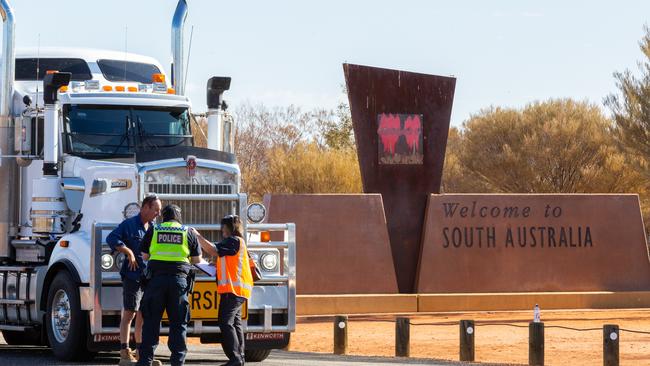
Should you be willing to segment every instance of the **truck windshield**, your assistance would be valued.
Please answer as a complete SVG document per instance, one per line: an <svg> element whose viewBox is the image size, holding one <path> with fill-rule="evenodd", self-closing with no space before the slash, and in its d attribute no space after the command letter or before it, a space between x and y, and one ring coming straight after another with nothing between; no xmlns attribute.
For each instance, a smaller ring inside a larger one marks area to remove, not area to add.
<svg viewBox="0 0 650 366"><path fill-rule="evenodd" d="M171 107L167 108L133 106L135 107L114 106L79 105L68 105L63 107L64 129L64 144L66 153L93 158L131 157L136 150L148 150L162 147L185 146L193 146L193 140L190 129L188 108Z"/></svg>
<svg viewBox="0 0 650 366"><path fill-rule="evenodd" d="M117 82L126 81L134 81L142 83L152 83L152 75L160 72L157 66L150 64L126 61L114 60L105 60L104 59L96 61L105 78L109 81Z"/></svg>
<svg viewBox="0 0 650 366"><path fill-rule="evenodd" d="M71 72L71 80L76 81L92 80L92 75L89 67L85 60L72 58L17 58L15 65L15 77L17 81L41 80L48 70L57 70L61 72Z"/></svg>

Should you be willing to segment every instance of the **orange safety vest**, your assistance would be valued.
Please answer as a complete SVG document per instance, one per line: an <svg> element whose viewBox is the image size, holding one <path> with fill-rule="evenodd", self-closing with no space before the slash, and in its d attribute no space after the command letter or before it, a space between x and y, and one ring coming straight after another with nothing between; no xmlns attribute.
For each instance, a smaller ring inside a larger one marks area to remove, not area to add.
<svg viewBox="0 0 650 366"><path fill-rule="evenodd" d="M240 245L237 255L229 256L217 257L217 291L219 294L232 293L238 296L250 299L253 286L253 280L249 264L249 259L246 245L244 239L238 238Z"/></svg>

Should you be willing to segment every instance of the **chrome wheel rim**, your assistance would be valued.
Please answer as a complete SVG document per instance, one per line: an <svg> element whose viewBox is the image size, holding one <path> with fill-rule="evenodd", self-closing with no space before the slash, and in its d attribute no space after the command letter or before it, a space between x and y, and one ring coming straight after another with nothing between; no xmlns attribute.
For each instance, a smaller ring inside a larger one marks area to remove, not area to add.
<svg viewBox="0 0 650 366"><path fill-rule="evenodd" d="M63 289L59 289L55 294L52 301L51 320L51 327L55 338L57 342L62 343L66 340L70 330L71 312L71 307L69 298Z"/></svg>

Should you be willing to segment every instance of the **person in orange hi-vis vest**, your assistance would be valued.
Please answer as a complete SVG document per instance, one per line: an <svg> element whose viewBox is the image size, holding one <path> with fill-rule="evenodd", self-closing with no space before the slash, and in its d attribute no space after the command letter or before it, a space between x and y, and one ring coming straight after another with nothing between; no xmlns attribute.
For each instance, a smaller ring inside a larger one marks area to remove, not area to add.
<svg viewBox="0 0 650 366"><path fill-rule="evenodd" d="M200 244L203 250L209 255L217 258L216 264L217 274L217 291L220 297L219 301L218 318L222 336L222 348L230 361L224 365L231 366L244 365L244 336L241 318L242 305L250 298L253 286L253 280L246 243L243 237L243 232L241 220L237 215L228 215L221 220L221 228L224 239L220 243L213 244L196 232Z"/></svg>

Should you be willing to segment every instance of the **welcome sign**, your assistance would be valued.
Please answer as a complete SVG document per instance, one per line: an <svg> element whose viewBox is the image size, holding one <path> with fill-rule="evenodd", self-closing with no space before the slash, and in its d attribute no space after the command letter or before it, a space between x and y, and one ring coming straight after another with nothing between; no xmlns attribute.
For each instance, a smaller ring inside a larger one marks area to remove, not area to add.
<svg viewBox="0 0 650 366"><path fill-rule="evenodd" d="M451 194L430 196L427 207L419 268L418 293L578 291L637 291L650 290L650 265L638 195L554 195Z"/></svg>
<svg viewBox="0 0 650 366"><path fill-rule="evenodd" d="M533 224L518 226L507 226L504 231L500 233L499 243L505 247L537 247L541 248L560 247L593 247L593 242L590 226L566 226L562 225L548 226L540 226ZM519 219L527 219L533 214L530 206L521 207L507 203L494 206L481 205L477 208L477 200L473 200L469 206L463 206L457 202L443 202L444 218L453 219L456 215L458 219L470 218ZM497 243L496 225L490 226L459 226L443 227L443 248L453 247L458 248L462 247L471 248L475 245L479 247L495 248ZM548 203L543 210L543 218L561 218L563 210L561 206L552 207Z"/></svg>

